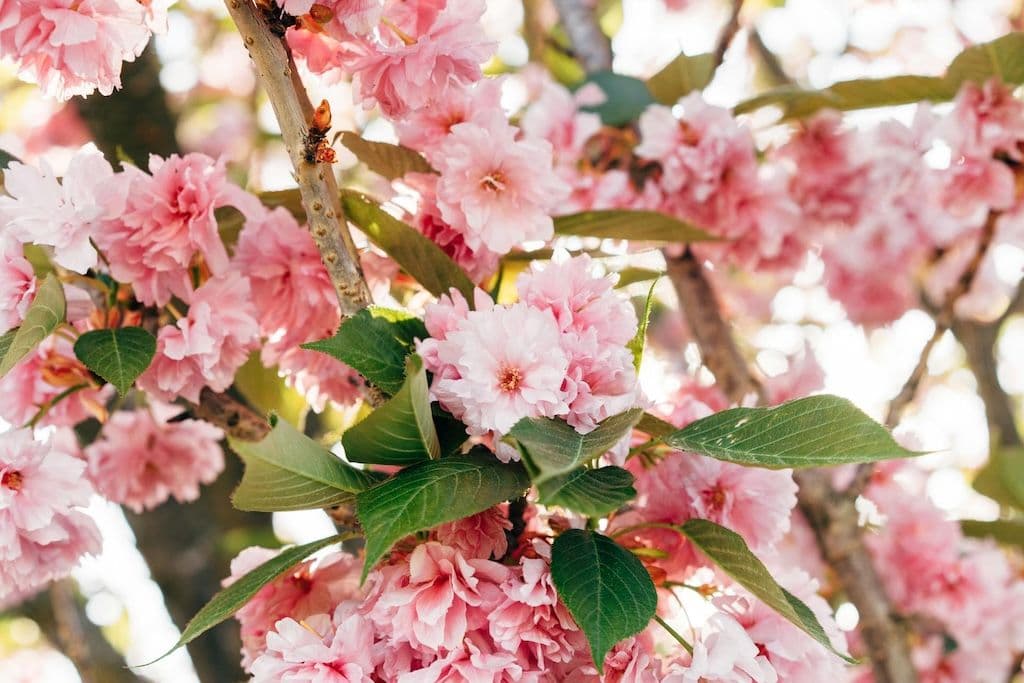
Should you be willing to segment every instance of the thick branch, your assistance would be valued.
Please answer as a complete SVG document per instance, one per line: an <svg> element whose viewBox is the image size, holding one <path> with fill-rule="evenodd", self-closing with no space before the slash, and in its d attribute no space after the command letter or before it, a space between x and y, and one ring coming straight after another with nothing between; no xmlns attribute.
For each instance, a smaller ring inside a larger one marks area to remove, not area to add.
<svg viewBox="0 0 1024 683"><path fill-rule="evenodd" d="M295 69L283 40L273 33L261 11L249 0L225 0L228 10L242 36L281 128L283 140L293 165L309 227L336 292L343 317L351 316L370 304L371 296L360 266L358 254L345 221L335 178L329 164L311 162L307 158L308 137L313 110L306 93L299 83Z"/></svg>
<svg viewBox="0 0 1024 683"><path fill-rule="evenodd" d="M594 0L553 0L561 19L561 23L569 38L574 52L588 73L612 69L612 53L610 41L603 33L595 14Z"/></svg>
<svg viewBox="0 0 1024 683"><path fill-rule="evenodd" d="M995 347L1001 327L997 324L983 324L970 321L955 321L953 328L954 333L964 349L968 365L975 376L979 394L984 404L991 437L1001 446L1023 446L1015 418L1012 399L1000 385L995 354Z"/></svg>

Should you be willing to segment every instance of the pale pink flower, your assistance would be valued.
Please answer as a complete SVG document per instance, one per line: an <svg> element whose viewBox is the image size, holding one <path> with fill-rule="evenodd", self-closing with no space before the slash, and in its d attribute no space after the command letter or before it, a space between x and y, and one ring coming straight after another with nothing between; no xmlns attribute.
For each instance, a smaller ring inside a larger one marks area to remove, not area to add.
<svg viewBox="0 0 1024 683"><path fill-rule="evenodd" d="M526 240L549 240L553 235L552 214L568 194L568 188L555 174L552 168L552 148L546 141L529 138L517 140L515 128L503 121L496 121L486 127L473 123L458 124L440 146L436 155L435 166L442 175L437 187L437 205L445 222L462 232L469 247L477 250L481 245L501 255Z"/></svg>
<svg viewBox="0 0 1024 683"><path fill-rule="evenodd" d="M1018 145L1024 138L1024 104L1014 96L1013 89L1003 84L998 78L994 77L981 86L969 80L962 85L954 102L953 111L938 125L938 133L951 147L954 161L959 157L989 158L1000 152L1019 160L1022 155Z"/></svg>
<svg viewBox="0 0 1024 683"><path fill-rule="evenodd" d="M99 552L98 532L91 519L76 509L87 504L93 492L84 474L86 464L54 442L47 444L35 440L31 429L7 431L0 440L0 601L14 593L23 594L69 573L82 554Z"/></svg>
<svg viewBox="0 0 1024 683"><path fill-rule="evenodd" d="M409 643L414 649L443 653L458 649L468 633L486 626L490 614L505 596L499 587L509 575L510 569L498 563L480 559L466 559L458 550L433 542L429 542L416 547L407 562L382 568L372 574L372 593L361 609L394 644Z"/></svg>
<svg viewBox="0 0 1024 683"><path fill-rule="evenodd" d="M0 196L0 230L20 241L53 246L56 264L82 274L97 263L97 254L89 239L98 237L100 221L120 214L123 209L120 181L102 155L93 149L83 148L73 156L61 183L45 161L38 169L16 162L11 163L4 173L5 190L10 196Z"/></svg>
<svg viewBox="0 0 1024 683"><path fill-rule="evenodd" d="M343 552L335 552L315 561L307 560L287 574L265 585L235 615L241 626L243 666L248 670L256 659L265 652L268 644L267 635L280 620L288 618L301 621L314 615L333 611L341 602L359 597L359 577L361 562L355 557ZM279 551L257 547L251 547L242 551L231 563L231 575L223 581L225 587L276 555Z"/></svg>
<svg viewBox="0 0 1024 683"><path fill-rule="evenodd" d="M682 662L671 665L661 683L775 683L780 680L775 670L741 626L732 617L719 612L712 615L700 629L694 642L692 656L685 657Z"/></svg>
<svg viewBox="0 0 1024 683"><path fill-rule="evenodd" d="M150 175L132 166L127 166L121 179L128 191L124 213L106 222L94 237L110 265L111 274L115 279L132 285L135 296L145 304L163 306L174 296L190 303L193 290L191 268L201 261L213 275L223 275L228 267L228 255L220 238L214 212L216 208L244 200L242 191L228 183L223 160L217 161L202 154L173 155L165 159L151 155L149 162Z"/></svg>
<svg viewBox="0 0 1024 683"><path fill-rule="evenodd" d="M104 425L99 438L85 449L89 477L100 493L112 501L126 505L137 513L157 506L172 496L181 503L198 499L200 484L208 484L215 480L224 467L223 452L218 442L224 437L220 429L200 420L166 421L180 411L170 406L151 404L148 409L115 412Z"/></svg>
<svg viewBox="0 0 1024 683"><path fill-rule="evenodd" d="M248 280L233 272L225 276L209 280L195 292L187 315L179 320L176 325L162 328L158 334L156 355L148 369L138 380L139 386L162 400L169 401L179 396L198 403L200 390L206 385L215 391L224 391L231 385L236 371L245 363L250 352L258 346L259 329Z"/></svg>
<svg viewBox="0 0 1024 683"><path fill-rule="evenodd" d="M402 0L387 0L384 5L382 22L373 38L367 37L358 56L347 66L353 74L359 98L366 109L377 103L388 117L398 117L409 110L425 106L432 100L442 100L450 84L466 84L479 80L482 75L480 64L490 58L494 45L484 35L480 20L486 8L483 0L432 0L428 2L409 3Z"/></svg>
<svg viewBox="0 0 1024 683"><path fill-rule="evenodd" d="M553 147L556 159L561 163L572 167L573 175L578 175L577 163L584 150L585 143L602 128L599 114L579 111L579 91L575 95L545 72L540 75L539 95L528 107L521 118L520 127L527 136L547 140Z"/></svg>
<svg viewBox="0 0 1024 683"><path fill-rule="evenodd" d="M121 86L120 73L123 61L133 61L142 52L151 34L150 24L157 24L142 3L132 0L23 0L15 2L0 3L0 55L15 59L20 75L39 84L46 93L66 99L76 95L87 95L97 90L107 96Z"/></svg>
<svg viewBox="0 0 1024 683"><path fill-rule="evenodd" d="M396 679L397 683L510 683L523 680L523 668L514 655L506 652L494 651L491 643L479 633L467 635L462 647L436 659L433 663L423 668L401 674Z"/></svg>
<svg viewBox="0 0 1024 683"><path fill-rule="evenodd" d="M20 244L13 242L5 247L0 238L0 335L20 324L34 297L37 283L32 266L23 256Z"/></svg>
<svg viewBox="0 0 1024 683"><path fill-rule="evenodd" d="M288 385L294 387L307 401L313 409L319 412L325 408L328 401L344 406L354 405L364 396L365 382L360 374L344 363L324 353L295 348L286 351L277 358L278 371L283 374Z"/></svg>
<svg viewBox="0 0 1024 683"><path fill-rule="evenodd" d="M409 111L394 124L401 144L422 152L433 161L438 148L455 125L468 122L486 126L496 120L504 120L504 113L501 107L502 78L486 78L471 84L451 83L442 97L433 101L427 106Z"/></svg>
<svg viewBox="0 0 1024 683"><path fill-rule="evenodd" d="M500 560L508 551L508 540L505 532L513 528L505 513L500 507L492 507L484 511L456 521L440 525L434 531L434 535L439 542L456 549L466 558L493 559Z"/></svg>

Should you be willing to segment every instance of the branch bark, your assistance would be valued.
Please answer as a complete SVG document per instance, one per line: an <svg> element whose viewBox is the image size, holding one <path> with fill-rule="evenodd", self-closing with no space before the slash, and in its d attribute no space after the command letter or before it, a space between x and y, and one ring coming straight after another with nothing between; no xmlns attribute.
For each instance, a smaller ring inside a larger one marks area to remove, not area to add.
<svg viewBox="0 0 1024 683"><path fill-rule="evenodd" d="M573 47L574 53L588 73L611 69L613 58L610 42L601 29L594 12L594 0L553 0L561 20L561 24L565 30Z"/></svg>

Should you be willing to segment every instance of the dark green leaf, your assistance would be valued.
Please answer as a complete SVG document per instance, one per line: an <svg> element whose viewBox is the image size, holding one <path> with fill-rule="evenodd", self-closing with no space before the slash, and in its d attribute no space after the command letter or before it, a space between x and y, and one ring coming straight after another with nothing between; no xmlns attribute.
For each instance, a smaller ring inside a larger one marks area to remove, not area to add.
<svg viewBox="0 0 1024 683"><path fill-rule="evenodd" d="M715 240L713 236L696 227L660 212L639 210L591 210L590 211L554 217L555 233L563 235L588 236L601 238L680 243Z"/></svg>
<svg viewBox="0 0 1024 683"><path fill-rule="evenodd" d="M287 548L271 559L247 573L219 592L189 621L176 644L167 652L156 660L139 666L146 666L162 659L176 650L232 616L248 602L262 587L286 573L307 557L324 548L345 540L345 537L338 535L303 545Z"/></svg>
<svg viewBox="0 0 1024 683"><path fill-rule="evenodd" d="M435 403L432 407L435 429L438 436L441 457L445 457L458 451L467 440L468 436L465 424L440 407Z"/></svg>
<svg viewBox="0 0 1024 683"><path fill-rule="evenodd" d="M250 511L279 511L313 509L333 506L352 501L355 494L372 486L384 477L380 474L354 468L324 447L298 431L286 421L277 419L271 432L260 442L243 441L229 437L229 444L245 463L245 473L231 500L237 509Z"/></svg>
<svg viewBox="0 0 1024 683"><path fill-rule="evenodd" d="M573 529L559 535L552 548L551 573L558 595L588 639L594 663L600 674L603 670L604 656L618 642L643 630L654 616L657 604L656 588L643 564L631 553L607 537L592 531Z"/></svg>
<svg viewBox="0 0 1024 683"><path fill-rule="evenodd" d="M804 631L828 649L850 662L856 662L835 649L813 612L801 601L777 583L764 565L750 550L742 537L729 529L704 519L690 519L681 528L686 536L709 558L717 564L724 572L763 602Z"/></svg>
<svg viewBox="0 0 1024 683"><path fill-rule="evenodd" d="M637 331L633 338L627 345L633 355L635 369L639 371L641 364L646 341L646 335L654 301L654 290L658 280L652 283L647 296L642 313L639 317L639 323Z"/></svg>
<svg viewBox="0 0 1024 683"><path fill-rule="evenodd" d="M50 335L65 318L65 299L62 285L55 275L51 274L45 277L26 313L24 319L11 340L3 357L0 361L0 377L4 376L20 361L37 347L44 339Z"/></svg>
<svg viewBox="0 0 1024 683"><path fill-rule="evenodd" d="M1024 546L1024 520L999 520L991 521L969 520L961 520L961 528L966 536L974 538L991 538L1000 543L1011 545Z"/></svg>
<svg viewBox="0 0 1024 683"><path fill-rule="evenodd" d="M647 86L656 101L667 106L674 105L679 99L693 91L703 90L712 80L715 69L715 60L712 54L707 53L690 56L682 53L665 67L646 81Z"/></svg>
<svg viewBox="0 0 1024 683"><path fill-rule="evenodd" d="M414 351L414 339L428 336L422 321L408 313L379 307L368 307L342 323L337 333L331 338L305 344L303 348L322 352L346 363L383 391L391 395L400 390L404 382L406 357Z"/></svg>
<svg viewBox="0 0 1024 683"><path fill-rule="evenodd" d="M120 395L124 396L138 377L148 368L156 350L156 338L142 327L126 327L122 328L93 330L82 334L74 345L74 354L85 366L115 387Z"/></svg>
<svg viewBox="0 0 1024 683"><path fill-rule="evenodd" d="M406 375L404 385L389 401L377 408L359 423L345 432L342 439L346 457L353 462L389 465L408 465L440 457L439 443L432 416L426 373L419 355L410 355L406 361Z"/></svg>
<svg viewBox="0 0 1024 683"><path fill-rule="evenodd" d="M544 418L523 418L509 432L505 439L519 446L530 469L533 480L538 485L556 476L568 473L600 456L626 436L641 417L643 411L638 408L608 418L600 423L597 428L586 434L580 434L563 420Z"/></svg>
<svg viewBox="0 0 1024 683"><path fill-rule="evenodd" d="M353 132L347 131L342 133L340 143L349 150L372 171L390 180L395 180L411 172L432 174L436 172L421 154L405 146L367 140Z"/></svg>
<svg viewBox="0 0 1024 683"><path fill-rule="evenodd" d="M356 192L343 191L342 202L347 218L361 229L373 242L393 259L428 291L436 296L447 294L452 287L458 289L472 306L474 284L467 274L435 243L410 226L387 213L375 202Z"/></svg>
<svg viewBox="0 0 1024 683"><path fill-rule="evenodd" d="M664 437L664 442L674 448L744 465L771 468L801 468L867 462L912 457L920 454L908 450L897 444L887 430L862 412L846 399L827 394L794 400L772 408L736 408L720 412L692 423L686 427Z"/></svg>
<svg viewBox="0 0 1024 683"><path fill-rule="evenodd" d="M591 517L603 516L620 508L635 497L637 493L633 486L634 478L630 472L620 467L607 466L596 469L581 468L567 474L552 478L538 486L541 502L547 505L557 505Z"/></svg>
<svg viewBox="0 0 1024 683"><path fill-rule="evenodd" d="M503 464L489 451L481 449L464 456L456 456L424 462L404 469L391 478L357 495L357 515L362 525L366 541L366 559L362 577L390 550L394 543L410 534L483 511L498 503L518 496L529 487L529 480L522 466L517 463Z"/></svg>
<svg viewBox="0 0 1024 683"><path fill-rule="evenodd" d="M601 71L590 75L581 86L592 83L597 85L604 93L606 97L605 101L599 105L580 107L584 111L597 113L606 126L623 126L636 120L650 104L654 104L654 99L646 84L641 80L607 71Z"/></svg>
<svg viewBox="0 0 1024 683"><path fill-rule="evenodd" d="M7 168L8 165L12 162L19 162L20 160L12 154L0 148L0 171ZM2 180L2 174L0 174L0 180ZM0 183L0 187L2 187L2 183Z"/></svg>

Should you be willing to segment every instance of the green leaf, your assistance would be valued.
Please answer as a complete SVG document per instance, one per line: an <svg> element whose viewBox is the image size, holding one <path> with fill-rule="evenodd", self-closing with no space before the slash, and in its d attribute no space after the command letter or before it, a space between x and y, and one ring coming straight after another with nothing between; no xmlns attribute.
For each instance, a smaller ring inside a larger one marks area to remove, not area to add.
<svg viewBox="0 0 1024 683"><path fill-rule="evenodd" d="M680 243L717 240L713 236L694 226L659 212L640 210L596 210L554 217L554 226L556 234L595 237L599 238Z"/></svg>
<svg viewBox="0 0 1024 683"><path fill-rule="evenodd" d="M432 174L437 172L420 153L405 146L366 140L355 132L347 131L342 133L340 142L373 172L391 180L400 178L408 173L423 173Z"/></svg>
<svg viewBox="0 0 1024 683"><path fill-rule="evenodd" d="M400 390L404 382L406 356L414 352L414 338L427 338L427 331L421 320L406 312L370 306L343 322L334 336L323 340L302 344L303 348L325 353L347 364L387 394L392 395Z"/></svg>
<svg viewBox="0 0 1024 683"><path fill-rule="evenodd" d="M408 535L475 514L503 501L519 496L529 485L529 480L522 466L517 463L503 464L489 451L478 449L465 456L456 456L424 462L404 469L379 485L357 494L357 515L363 527L366 541L366 559L363 571L363 580L374 565L390 550L394 543Z"/></svg>
<svg viewBox="0 0 1024 683"><path fill-rule="evenodd" d="M259 351L252 353L247 361L235 374L233 387L245 398L246 403L263 415L273 414L302 430L309 407L305 399L295 388L288 386L285 378L281 377L275 367L269 368L264 367L260 359Z"/></svg>
<svg viewBox="0 0 1024 683"><path fill-rule="evenodd" d="M604 655L618 642L643 630L654 616L657 604L656 588L644 566L634 555L611 539L592 531L573 529L563 533L556 539L552 549L551 573L558 595L588 639L594 663L599 673L603 672Z"/></svg>
<svg viewBox="0 0 1024 683"><path fill-rule="evenodd" d="M628 267L616 272L618 279L615 286L621 288L634 283L655 280L664 275L663 271L637 267Z"/></svg>
<svg viewBox="0 0 1024 683"><path fill-rule="evenodd" d="M635 78L614 73L610 71L602 71L591 74L579 87L592 83L597 85L604 93L606 97L605 101L598 105L581 107L582 111L597 113L605 125L619 127L635 121L649 105L655 102L651 92L643 81Z"/></svg>
<svg viewBox="0 0 1024 683"><path fill-rule="evenodd" d="M697 421L663 438L664 442L674 448L744 465L776 469L814 467L905 458L920 455L897 444L887 430L862 412L846 399L827 394L794 400L772 408L736 408L723 411Z"/></svg>
<svg viewBox="0 0 1024 683"><path fill-rule="evenodd" d="M666 436L678 430L674 425L650 413L644 412L635 428L654 438L658 438Z"/></svg>
<svg viewBox="0 0 1024 683"><path fill-rule="evenodd" d="M706 53L690 56L682 53L645 82L655 101L668 106L676 104L678 100L691 92L703 90L712 80L715 69L715 60L712 54Z"/></svg>
<svg viewBox="0 0 1024 683"><path fill-rule="evenodd" d="M1000 447L992 450L989 460L978 472L973 482L973 489L1005 506L1024 511L1024 448Z"/></svg>
<svg viewBox="0 0 1024 683"><path fill-rule="evenodd" d="M447 294L452 287L458 289L472 306L474 284L467 274L434 242L410 226L387 213L375 202L356 192L343 191L342 202L347 218L356 225L380 248L384 251L427 290L436 296Z"/></svg>
<svg viewBox="0 0 1024 683"><path fill-rule="evenodd" d="M18 331L18 327L15 327L0 336L0 360L2 360L6 355Z"/></svg>
<svg viewBox="0 0 1024 683"><path fill-rule="evenodd" d="M641 417L643 410L636 408L606 419L599 424L597 428L586 434L580 434L563 420L546 418L525 418L516 423L504 439L518 445L530 469L534 483L539 485L551 478L568 473L600 456L626 436Z"/></svg>
<svg viewBox="0 0 1024 683"><path fill-rule="evenodd" d="M372 486L384 477L380 474L354 468L324 447L298 431L284 420L272 419L274 429L260 442L243 441L229 437L229 444L245 463L245 471L241 482L231 498L236 508L248 511L280 511L314 509L333 506L352 501L355 494Z"/></svg>
<svg viewBox="0 0 1024 683"><path fill-rule="evenodd" d="M539 485L540 502L546 505L557 505L587 516L596 517L605 515L620 508L638 494L633 486L634 478L630 472L620 467L607 466L596 469L581 468L567 474L554 477Z"/></svg>
<svg viewBox="0 0 1024 683"><path fill-rule="evenodd" d="M965 81L983 83L993 77L998 77L1003 83L1016 84L1024 83L1024 33L1016 32L1007 34L989 42L971 46L962 51L950 64L946 73L946 80L958 87Z"/></svg>
<svg viewBox="0 0 1024 683"><path fill-rule="evenodd" d="M406 361L406 375L404 384L391 400L377 408L359 423L343 433L342 442L347 458L353 462L389 465L408 465L440 457L440 447L432 416L426 372L419 356L411 354Z"/></svg>
<svg viewBox="0 0 1024 683"><path fill-rule="evenodd" d="M831 651L851 663L857 663L834 648L820 623L808 607L776 582L765 566L750 550L742 537L729 529L704 519L691 519L681 526L681 530L705 555L717 564L729 576L759 599Z"/></svg>
<svg viewBox="0 0 1024 683"><path fill-rule="evenodd" d="M654 290L658 280L651 284L639 322L637 332L627 345L633 354L635 370L639 371L641 364L646 341L646 335L654 301Z"/></svg>
<svg viewBox="0 0 1024 683"><path fill-rule="evenodd" d="M124 396L138 377L148 368L156 350L156 338L142 327L124 327L124 328L92 330L81 335L74 345L74 354L85 366L115 387L120 395Z"/></svg>
<svg viewBox="0 0 1024 683"><path fill-rule="evenodd" d="M991 538L1000 543L1008 545L1024 546L1024 521L1019 520L997 520L993 521L961 520L961 528L965 536L975 538Z"/></svg>
<svg viewBox="0 0 1024 683"><path fill-rule="evenodd" d="M167 652L157 659L138 666L147 666L161 660L179 648L191 642L210 629L231 617L249 601L265 585L285 574L310 555L333 544L346 540L345 536L337 535L306 544L287 548L271 559L247 573L219 592L189 621L176 644Z"/></svg>
<svg viewBox="0 0 1024 683"><path fill-rule="evenodd" d="M65 318L65 299L62 285L54 274L45 277L26 313L24 319L11 340L0 362L0 377L4 376L20 361L37 347L44 339L50 335Z"/></svg>

